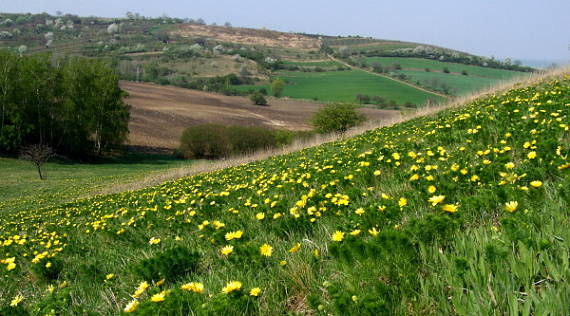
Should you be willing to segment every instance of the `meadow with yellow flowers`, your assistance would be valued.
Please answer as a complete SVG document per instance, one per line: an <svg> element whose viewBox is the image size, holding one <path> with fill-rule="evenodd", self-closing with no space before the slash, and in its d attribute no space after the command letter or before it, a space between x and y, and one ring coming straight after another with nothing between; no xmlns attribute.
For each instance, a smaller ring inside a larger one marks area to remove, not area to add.
<svg viewBox="0 0 570 316"><path fill-rule="evenodd" d="M86 199L54 207L0 214L0 315L114 315L118 314L151 315L559 315L569 314L570 301L570 129L570 77L560 77L526 87L522 86L431 115L371 131L361 135L253 163L173 181L145 189Z"/></svg>

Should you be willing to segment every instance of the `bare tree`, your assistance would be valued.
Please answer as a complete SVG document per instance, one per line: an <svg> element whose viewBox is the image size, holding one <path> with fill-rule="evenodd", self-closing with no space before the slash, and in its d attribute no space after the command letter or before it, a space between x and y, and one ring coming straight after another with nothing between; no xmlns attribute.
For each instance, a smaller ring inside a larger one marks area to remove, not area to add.
<svg viewBox="0 0 570 316"><path fill-rule="evenodd" d="M32 144L34 145L29 145L22 148L20 152L20 159L27 160L31 162L36 166L40 179L43 180L45 179L42 174L41 169L42 165L50 159L55 153L51 147L44 144Z"/></svg>

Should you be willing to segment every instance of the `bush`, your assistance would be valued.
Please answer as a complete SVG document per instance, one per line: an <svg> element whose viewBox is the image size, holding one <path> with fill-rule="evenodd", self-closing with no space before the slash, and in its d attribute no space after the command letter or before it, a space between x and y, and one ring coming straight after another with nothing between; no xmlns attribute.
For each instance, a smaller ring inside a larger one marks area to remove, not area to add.
<svg viewBox="0 0 570 316"><path fill-rule="evenodd" d="M285 86L285 82L281 79L276 79L272 82L271 87L271 89L273 93L273 97L274 96L279 98L282 94Z"/></svg>
<svg viewBox="0 0 570 316"><path fill-rule="evenodd" d="M443 70L444 73L450 73L450 70L446 67L444 67Z"/></svg>
<svg viewBox="0 0 570 316"><path fill-rule="evenodd" d="M199 158L214 159L223 157L228 155L230 151L229 141L228 141L224 126L213 124L203 124L201 125L193 126L186 129L182 134L180 143L179 152L180 155L186 158Z"/></svg>
<svg viewBox="0 0 570 316"><path fill-rule="evenodd" d="M215 159L229 156L232 154L246 154L260 149L264 149L291 144L295 138L307 138L313 135L309 132L295 132L283 130L276 130L260 127L230 126L226 126L214 124L203 124L190 127L185 130L181 138L181 144L177 152L178 155L187 158L200 158Z"/></svg>
<svg viewBox="0 0 570 316"><path fill-rule="evenodd" d="M462 76L463 75L467 76L468 74L469 73L465 70L462 70L461 74L462 72Z"/></svg>
<svg viewBox="0 0 570 316"><path fill-rule="evenodd" d="M256 92L250 96L250 100L251 100L253 104L258 105L267 105L267 101L261 92Z"/></svg>
<svg viewBox="0 0 570 316"><path fill-rule="evenodd" d="M332 103L326 105L313 116L311 122L317 132L321 133L340 132L345 132L350 128L358 125L365 120L364 116L356 111L356 107L352 104L336 103Z"/></svg>

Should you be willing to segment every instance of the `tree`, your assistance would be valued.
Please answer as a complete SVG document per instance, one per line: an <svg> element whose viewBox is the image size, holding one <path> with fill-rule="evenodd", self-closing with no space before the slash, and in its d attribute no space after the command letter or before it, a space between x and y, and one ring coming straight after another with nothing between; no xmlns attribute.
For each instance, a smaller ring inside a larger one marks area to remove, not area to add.
<svg viewBox="0 0 570 316"><path fill-rule="evenodd" d="M256 92L250 96L250 100L256 105L267 105L267 101L263 95L259 92Z"/></svg>
<svg viewBox="0 0 570 316"><path fill-rule="evenodd" d="M42 165L50 159L54 154L54 152L52 148L46 145L42 144L36 144L32 145L26 146L21 149L20 156L21 159L31 161L36 167L39 175L40 181L45 179L42 173L41 169Z"/></svg>
<svg viewBox="0 0 570 316"><path fill-rule="evenodd" d="M315 114L311 120L311 123L318 133L324 133L337 132L344 133L350 128L361 124L365 119L364 115L358 113L355 106L351 104L339 103L332 103L326 105Z"/></svg>
<svg viewBox="0 0 570 316"><path fill-rule="evenodd" d="M285 82L281 79L276 79L272 81L271 88L274 97L280 97L282 94L285 86Z"/></svg>

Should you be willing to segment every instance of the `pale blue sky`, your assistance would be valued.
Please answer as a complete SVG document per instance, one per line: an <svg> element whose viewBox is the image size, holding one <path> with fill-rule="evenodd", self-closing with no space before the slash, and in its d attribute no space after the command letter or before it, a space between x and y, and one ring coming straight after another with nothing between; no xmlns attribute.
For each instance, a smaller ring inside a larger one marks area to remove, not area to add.
<svg viewBox="0 0 570 316"><path fill-rule="evenodd" d="M430 0L371 1L361 0L283 0L279 1L239 0L213 0L207 1L185 0L161 0L157 1L125 0L0 0L0 12L46 12L53 14L58 10L83 16L94 15L108 17L124 16L127 11L137 12L145 16L159 16L163 13L173 17L203 18L208 23L215 22L219 24L229 21L235 26L264 27L277 30L337 35L358 35L426 43L452 48L480 55L504 58L546 60L570 60L570 0Z"/></svg>

